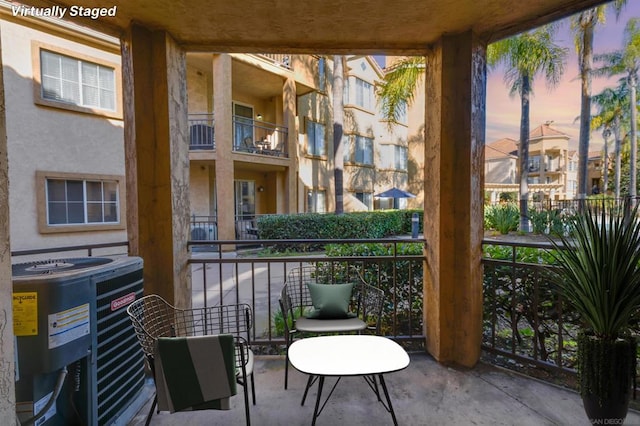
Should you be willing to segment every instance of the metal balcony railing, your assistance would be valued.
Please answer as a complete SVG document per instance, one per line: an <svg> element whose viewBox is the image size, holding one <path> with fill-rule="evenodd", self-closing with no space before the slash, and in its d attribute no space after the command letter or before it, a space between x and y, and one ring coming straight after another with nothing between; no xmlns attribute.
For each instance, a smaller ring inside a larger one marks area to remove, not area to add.
<svg viewBox="0 0 640 426"><path fill-rule="evenodd" d="M288 157L288 128L271 123L239 116L233 116L234 140L233 151L240 152L279 157Z"/></svg>
<svg viewBox="0 0 640 426"><path fill-rule="evenodd" d="M386 296L382 314L381 332L385 335L422 349L424 344L422 304L423 272L424 257L422 253L423 239L388 238L375 240L314 240L194 241L189 242L192 252L199 246L210 244L218 246L215 253L209 256L192 257L189 262L192 266L193 307L202 307L241 302L251 304L254 313L253 344L267 348L284 344L283 324L278 301L288 271L295 267L311 266L338 274L354 269L358 270L369 284L384 290ZM384 255L340 255L332 256L320 251L308 252L309 246L322 247L329 245L339 245L345 248L335 252L355 252L357 245L371 246L377 244L384 245ZM415 254L406 254L408 245L416 245ZM279 250L284 244L287 249ZM255 245L259 241L259 250Z"/></svg>
<svg viewBox="0 0 640 426"><path fill-rule="evenodd" d="M196 113L188 115L189 133L189 150L215 150L214 125L214 115L209 113Z"/></svg>
<svg viewBox="0 0 640 426"><path fill-rule="evenodd" d="M291 63L291 55L287 54L274 54L264 53L257 55L263 58L267 59L275 64L283 67L289 70L292 70Z"/></svg>

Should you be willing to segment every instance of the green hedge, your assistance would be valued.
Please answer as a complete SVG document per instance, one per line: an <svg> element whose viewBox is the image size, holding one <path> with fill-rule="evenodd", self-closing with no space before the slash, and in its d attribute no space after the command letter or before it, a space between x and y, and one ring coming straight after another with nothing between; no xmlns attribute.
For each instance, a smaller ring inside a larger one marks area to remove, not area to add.
<svg viewBox="0 0 640 426"><path fill-rule="evenodd" d="M312 213L284 215L269 215L259 217L257 221L258 234L261 239L364 239L382 238L395 235L411 233L411 218L413 213L418 213L420 217L419 224L422 233L422 211L416 210L385 210L383 211L359 212L346 213L341 215Z"/></svg>

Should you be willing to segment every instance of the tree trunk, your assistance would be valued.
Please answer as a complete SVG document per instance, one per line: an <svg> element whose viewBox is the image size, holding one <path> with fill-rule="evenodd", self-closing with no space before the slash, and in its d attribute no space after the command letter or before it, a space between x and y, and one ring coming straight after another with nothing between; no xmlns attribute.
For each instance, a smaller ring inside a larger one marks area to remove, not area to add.
<svg viewBox="0 0 640 426"><path fill-rule="evenodd" d="M519 202L520 208L520 230L523 232L530 232L528 213L528 200L529 196L528 191L529 143L529 119L530 83L530 79L528 75L522 75L521 112L520 141L519 147L520 169L520 198Z"/></svg>
<svg viewBox="0 0 640 426"><path fill-rule="evenodd" d="M604 139L604 148L603 171L603 188L602 193L606 196L608 189L608 169L609 163L608 142L608 138L610 134L609 130L605 130L605 135L603 135Z"/></svg>
<svg viewBox="0 0 640 426"><path fill-rule="evenodd" d="M630 94L631 116L630 154L630 172L629 195L633 199L633 203L635 206L635 198L637 194L637 180L636 176L637 172L637 120L636 97L636 89L637 83L635 75L630 75L629 78Z"/></svg>
<svg viewBox="0 0 640 426"><path fill-rule="evenodd" d="M614 151L615 161L615 198L618 199L620 198L620 190L621 168L621 139L620 120L617 116L614 123L614 128L615 146Z"/></svg>
<svg viewBox="0 0 640 426"><path fill-rule="evenodd" d="M333 80L332 91L333 113L333 142L335 194L335 214L342 214L344 210L343 195L344 190L343 177L344 160L342 138L343 138L344 112L343 93L344 89L344 75L343 58L340 54L333 57Z"/></svg>
<svg viewBox="0 0 640 426"><path fill-rule="evenodd" d="M593 38L594 24L596 20L596 9L583 12L585 19L580 21L583 28L582 37L582 54L580 59L581 93L581 101L580 124L578 153L579 157L578 162L578 191L577 198L582 199L586 198L587 190L587 181L588 173L587 168L590 133L591 109L591 73L593 57Z"/></svg>

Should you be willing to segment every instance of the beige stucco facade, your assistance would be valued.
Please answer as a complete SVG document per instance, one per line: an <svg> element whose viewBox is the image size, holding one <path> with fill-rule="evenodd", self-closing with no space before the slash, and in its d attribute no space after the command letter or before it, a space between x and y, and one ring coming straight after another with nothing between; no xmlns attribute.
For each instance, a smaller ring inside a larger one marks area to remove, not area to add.
<svg viewBox="0 0 640 426"><path fill-rule="evenodd" d="M566 200L575 198L577 183L577 151L570 149L570 137L564 133L550 127L550 123L545 123L532 130L530 134L529 147L529 162L528 166L529 194L532 199ZM517 184L520 166L517 154L518 142L510 139L503 139L488 144L485 150L485 191L490 192L490 201L497 201L501 192L518 192Z"/></svg>
<svg viewBox="0 0 640 426"><path fill-rule="evenodd" d="M111 114L121 118L104 117L100 112L78 112L67 108L64 103L39 104L36 93L40 79L39 54L42 49L102 64L110 64L117 69L118 85L121 85L119 48L117 40L103 36L96 38L65 28L57 28L31 20L16 21L7 16L7 11L3 9L1 26L3 74L5 86L6 129L8 144L8 158L12 165L9 172L12 251L18 250L126 241L123 129L121 109ZM39 226L46 218L43 174L82 179L108 176L121 182L120 191L120 224L106 227L65 226L61 229Z"/></svg>

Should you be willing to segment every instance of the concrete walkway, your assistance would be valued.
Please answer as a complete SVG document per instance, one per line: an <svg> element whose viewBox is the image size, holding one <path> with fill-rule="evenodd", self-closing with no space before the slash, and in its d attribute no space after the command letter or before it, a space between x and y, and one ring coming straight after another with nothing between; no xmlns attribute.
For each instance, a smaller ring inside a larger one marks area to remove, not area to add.
<svg viewBox="0 0 640 426"><path fill-rule="evenodd" d="M425 354L413 353L409 368L385 376L399 425L415 426L440 425L525 425L589 425L579 395L574 392L483 364L471 370L458 370L442 366ZM257 405L251 407L251 418L253 426L287 426L310 425L317 388L311 390L304 406L299 404L307 377L292 368L288 390L283 390L284 358L277 356L257 356L255 373ZM331 425L367 426L392 425L391 416L376 399L374 395L362 378L343 378L317 421L318 426ZM232 409L228 411L209 411L153 414L151 426L244 425L245 421L242 387L238 387L239 394L232 398ZM131 422L131 426L143 426L150 401ZM640 425L640 414L630 410L625 425ZM335 379L326 379L324 395Z"/></svg>

